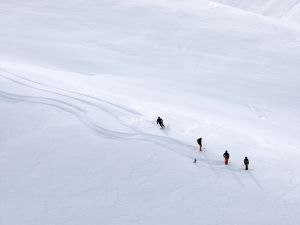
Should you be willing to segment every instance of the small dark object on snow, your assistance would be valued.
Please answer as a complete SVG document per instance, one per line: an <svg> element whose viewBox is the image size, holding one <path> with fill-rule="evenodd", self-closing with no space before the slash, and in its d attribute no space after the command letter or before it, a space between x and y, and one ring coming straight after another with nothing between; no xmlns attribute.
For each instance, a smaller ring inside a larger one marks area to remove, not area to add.
<svg viewBox="0 0 300 225"><path fill-rule="evenodd" d="M193 162L194 163L198 162L197 161L196 157Z"/></svg>
<svg viewBox="0 0 300 225"><path fill-rule="evenodd" d="M202 151L202 138L201 136L198 140L197 138L197 142L199 146L200 151Z"/></svg>
<svg viewBox="0 0 300 225"><path fill-rule="evenodd" d="M227 153L227 149L223 155L224 159L225 157L225 165L228 165L228 161L230 156L228 152Z"/></svg>
<svg viewBox="0 0 300 225"><path fill-rule="evenodd" d="M245 170L248 170L249 161L247 157L246 156L244 160Z"/></svg>
<svg viewBox="0 0 300 225"><path fill-rule="evenodd" d="M157 119L157 124L158 124L162 127L160 128L164 128L165 127L163 123L163 121L159 116Z"/></svg>

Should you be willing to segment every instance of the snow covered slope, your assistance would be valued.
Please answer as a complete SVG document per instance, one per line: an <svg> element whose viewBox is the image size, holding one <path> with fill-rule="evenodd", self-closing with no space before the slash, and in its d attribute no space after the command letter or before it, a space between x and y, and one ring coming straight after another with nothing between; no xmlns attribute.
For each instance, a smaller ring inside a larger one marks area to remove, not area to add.
<svg viewBox="0 0 300 225"><path fill-rule="evenodd" d="M299 8L300 2L299 0L264 0L265 1L257 0L211 0L213 1L227 5L239 8L248 11L261 14L267 16L269 16L277 18L283 18L285 17L297 8ZM288 19L292 20L295 18L290 18Z"/></svg>
<svg viewBox="0 0 300 225"><path fill-rule="evenodd" d="M299 3L296 5L283 16L283 18L291 21L300 23L300 3Z"/></svg>
<svg viewBox="0 0 300 225"><path fill-rule="evenodd" d="M50 1L32 0L28 1L2 0L0 4L1 13L0 44L0 225L38 225L42 224L71 225L181 224L229 225L250 224L294 225L299 223L300 189L299 165L300 161L300 77L300 31L296 23L260 15L208 1L144 0L88 0ZM168 126L165 130L159 129L154 121L159 114ZM197 152L196 139L202 135L205 149L203 153ZM231 154L230 165L224 167L222 155L226 149ZM246 155L250 160L250 171L243 171L243 160ZM286 11L274 6L277 12ZM199 160L193 165L194 157Z"/></svg>

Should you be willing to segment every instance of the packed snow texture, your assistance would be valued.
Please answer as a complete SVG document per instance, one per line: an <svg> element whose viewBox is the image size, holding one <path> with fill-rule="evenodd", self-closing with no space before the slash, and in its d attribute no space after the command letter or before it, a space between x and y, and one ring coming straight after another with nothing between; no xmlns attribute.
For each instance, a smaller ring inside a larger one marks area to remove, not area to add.
<svg viewBox="0 0 300 225"><path fill-rule="evenodd" d="M0 225L7 225L155 225L197 225L293 225L300 224L300 140L300 54L300 29L295 20L297 13L292 14L299 6L298 1L261 1L151 0L53 0L49 1L35 0L22 1L12 0L1 0L0 5L0 180ZM162 116L167 129L159 129L156 123L157 116ZM225 167L222 155L226 149L230 154L230 164ZM203 137L204 152L197 151L196 139ZM244 171L243 160L246 155L250 161L250 171Z"/></svg>
<svg viewBox="0 0 300 225"><path fill-rule="evenodd" d="M260 14L277 18L284 18L289 16L289 14L293 14L292 11L299 10L300 2L299 0L263 0L265 1L259 0L211 0L226 5L227 5L243 9L247 11L248 11ZM291 17L290 20L296 19L296 17ZM299 19L298 22L300 22Z"/></svg>

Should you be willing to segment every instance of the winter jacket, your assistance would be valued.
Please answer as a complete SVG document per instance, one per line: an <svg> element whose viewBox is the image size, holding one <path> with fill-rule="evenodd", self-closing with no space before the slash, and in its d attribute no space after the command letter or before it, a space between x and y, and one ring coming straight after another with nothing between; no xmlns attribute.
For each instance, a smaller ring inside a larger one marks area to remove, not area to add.
<svg viewBox="0 0 300 225"><path fill-rule="evenodd" d="M249 162L248 158L245 158L244 160L244 164L247 165L249 164Z"/></svg>
<svg viewBox="0 0 300 225"><path fill-rule="evenodd" d="M228 152L225 152L223 155L224 158L227 159L228 159L230 155L229 154Z"/></svg>
<svg viewBox="0 0 300 225"><path fill-rule="evenodd" d="M197 143L200 145L202 145L202 138L198 138L200 139L197 139Z"/></svg>
<svg viewBox="0 0 300 225"><path fill-rule="evenodd" d="M160 118L157 119L157 124L163 124L163 120Z"/></svg>

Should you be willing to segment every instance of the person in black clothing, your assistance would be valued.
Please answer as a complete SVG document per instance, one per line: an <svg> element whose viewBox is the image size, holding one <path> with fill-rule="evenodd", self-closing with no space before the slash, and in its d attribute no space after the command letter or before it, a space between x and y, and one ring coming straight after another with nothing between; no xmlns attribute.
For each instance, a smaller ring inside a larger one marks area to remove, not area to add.
<svg viewBox="0 0 300 225"><path fill-rule="evenodd" d="M225 165L228 165L228 161L230 156L228 152L227 153L227 149L223 155L224 159L225 157Z"/></svg>
<svg viewBox="0 0 300 225"><path fill-rule="evenodd" d="M244 160L245 170L248 170L249 161L247 157L246 156Z"/></svg>
<svg viewBox="0 0 300 225"><path fill-rule="evenodd" d="M200 151L202 151L202 138L201 136L198 140L197 138L197 142L199 146Z"/></svg>
<svg viewBox="0 0 300 225"><path fill-rule="evenodd" d="M162 127L160 128L164 128L165 127L163 123L163 121L159 116L157 119L157 124L158 124Z"/></svg>

